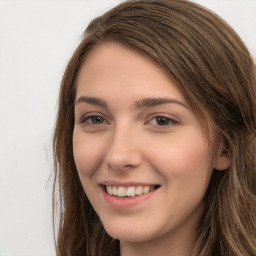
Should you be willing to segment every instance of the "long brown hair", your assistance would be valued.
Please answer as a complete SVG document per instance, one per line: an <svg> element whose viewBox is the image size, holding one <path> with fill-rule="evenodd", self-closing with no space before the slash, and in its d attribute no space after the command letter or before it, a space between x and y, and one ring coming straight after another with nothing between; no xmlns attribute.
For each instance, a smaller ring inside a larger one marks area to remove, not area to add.
<svg viewBox="0 0 256 256"><path fill-rule="evenodd" d="M208 132L212 130L215 140L224 140L228 149L226 153L230 157L231 163L228 169L221 172L214 169L205 198L206 206L197 229L196 243L192 256L249 256L256 255L256 190L255 145L256 121L255 115L256 91L256 81L255 66L249 52L239 37L230 26L215 14L201 6L191 2L182 0L131 0L123 3L101 16L93 20L87 28L80 44L68 64L61 83L58 112L53 142L55 165L55 175L53 197L54 213L57 232L56 249L58 256L115 256L119 255L119 242L111 238L106 232L87 198L79 179L73 157L72 142L72 136L74 124L74 102L76 94L76 79L80 68L87 54L94 48L107 41L113 41L134 49L150 58L169 74L176 82L191 108L198 117Z"/></svg>

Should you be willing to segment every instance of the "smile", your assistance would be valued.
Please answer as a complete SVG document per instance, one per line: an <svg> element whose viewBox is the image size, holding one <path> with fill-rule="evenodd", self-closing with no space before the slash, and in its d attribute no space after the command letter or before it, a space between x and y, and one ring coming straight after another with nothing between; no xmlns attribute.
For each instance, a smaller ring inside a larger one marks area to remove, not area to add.
<svg viewBox="0 0 256 256"><path fill-rule="evenodd" d="M154 198L159 192L161 187L160 185L140 184L133 183L127 184L118 184L115 182L110 182L113 183L107 182L105 184L101 184L101 189L103 193L104 200L107 204L108 205L116 209L125 209L141 205L142 206L147 201L151 198Z"/></svg>
<svg viewBox="0 0 256 256"><path fill-rule="evenodd" d="M114 186L106 185L105 188L106 192L110 195L118 197L133 197L140 196L144 194L147 194L154 191L155 190L159 187L158 185L144 186L131 186L127 187L123 186Z"/></svg>

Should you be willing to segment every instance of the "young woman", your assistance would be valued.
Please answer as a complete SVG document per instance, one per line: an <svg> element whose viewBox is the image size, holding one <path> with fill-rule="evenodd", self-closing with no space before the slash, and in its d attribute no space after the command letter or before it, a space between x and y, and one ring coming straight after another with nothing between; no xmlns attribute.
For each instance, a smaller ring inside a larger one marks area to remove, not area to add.
<svg viewBox="0 0 256 256"><path fill-rule="evenodd" d="M208 10L194 3L178 0L131 0L123 3L91 22L85 32L84 37L68 65L61 84L58 114L53 143L55 162L54 205L56 192L60 206L56 212L60 215L56 243L57 255L124 256L150 255L169 256L256 256L256 194L255 139L256 122L255 113L256 81L255 66L248 51L239 37L222 19Z"/></svg>

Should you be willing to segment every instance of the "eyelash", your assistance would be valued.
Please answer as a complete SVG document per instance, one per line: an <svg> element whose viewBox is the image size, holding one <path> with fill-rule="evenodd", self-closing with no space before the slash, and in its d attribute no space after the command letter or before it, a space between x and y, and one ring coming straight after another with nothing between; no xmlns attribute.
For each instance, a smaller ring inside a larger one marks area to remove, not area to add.
<svg viewBox="0 0 256 256"><path fill-rule="evenodd" d="M166 128L170 126L173 126L179 123L178 121L174 119L164 115L157 115L155 116L154 116L151 118L150 119L147 123L151 123L151 124L151 125L156 126L162 128ZM168 122L168 124L162 124L164 125L157 124L157 121L158 118L164 120ZM155 121L156 124L152 124L152 120L156 120Z"/></svg>
<svg viewBox="0 0 256 256"><path fill-rule="evenodd" d="M172 118L168 117L164 115L158 115L160 114L153 116L146 122L146 124L150 124L153 126L159 127L162 128L166 128L170 126L173 126L179 123L178 121ZM91 113L87 115L86 115L81 118L80 123L82 124L86 123L91 126L96 126L104 124L110 124L110 123L105 117L100 114L95 114ZM169 123L161 125L157 124L157 118L161 118L161 119L166 121ZM96 123L96 124L92 122L92 118L100 118L102 121L102 123ZM155 124L150 123L154 120L155 120Z"/></svg>
<svg viewBox="0 0 256 256"><path fill-rule="evenodd" d="M95 126L103 124L107 122L108 125L109 123L106 119L106 118L99 114L95 114L91 113L90 114L83 116L80 121L81 124L86 123L90 125ZM101 118L103 121L103 123L97 124L92 124L94 123L90 122L87 121L93 118Z"/></svg>

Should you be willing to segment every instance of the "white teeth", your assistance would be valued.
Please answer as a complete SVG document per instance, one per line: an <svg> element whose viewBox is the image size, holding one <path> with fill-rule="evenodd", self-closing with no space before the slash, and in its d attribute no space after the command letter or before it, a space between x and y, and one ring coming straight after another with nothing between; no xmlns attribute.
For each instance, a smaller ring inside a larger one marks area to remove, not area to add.
<svg viewBox="0 0 256 256"><path fill-rule="evenodd" d="M113 186L112 189L112 194L116 196L117 196L117 187Z"/></svg>
<svg viewBox="0 0 256 256"><path fill-rule="evenodd" d="M117 195L122 197L125 196L126 196L126 188L124 187L119 187L117 190Z"/></svg>
<svg viewBox="0 0 256 256"><path fill-rule="evenodd" d="M143 191L142 186L138 186L136 189L136 195L141 195L142 193L142 189Z"/></svg>
<svg viewBox="0 0 256 256"><path fill-rule="evenodd" d="M144 194L146 194L155 190L156 189L155 186L134 186L126 187L122 186L118 187L114 186L108 186L110 185L106 186L106 190L108 194L120 197L131 197L138 196Z"/></svg>
<svg viewBox="0 0 256 256"><path fill-rule="evenodd" d="M110 186L106 186L106 191L107 189L108 194L112 195L113 194L112 191L112 187Z"/></svg>
<svg viewBox="0 0 256 256"><path fill-rule="evenodd" d="M146 186L144 187L143 188L143 194L149 193L150 188L148 187L150 186Z"/></svg>
<svg viewBox="0 0 256 256"><path fill-rule="evenodd" d="M132 187L128 187L126 193L127 196L135 196L135 188L133 185Z"/></svg>
<svg viewBox="0 0 256 256"><path fill-rule="evenodd" d="M117 191L117 195L120 197L125 197L126 195L126 188L122 186L118 188Z"/></svg>

